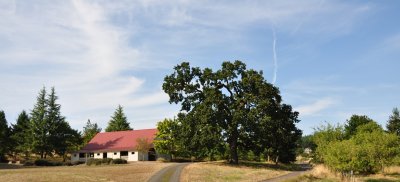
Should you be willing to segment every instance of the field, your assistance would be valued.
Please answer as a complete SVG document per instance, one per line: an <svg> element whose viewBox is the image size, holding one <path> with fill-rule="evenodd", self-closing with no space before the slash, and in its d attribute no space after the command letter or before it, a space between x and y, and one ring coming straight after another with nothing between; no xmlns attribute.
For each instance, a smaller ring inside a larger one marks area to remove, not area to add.
<svg viewBox="0 0 400 182"><path fill-rule="evenodd" d="M88 166L84 165L55 167L25 167L21 168L17 166L10 166L6 164L0 164L0 181L16 182L35 181L105 181L145 181L151 177L155 172L164 167L169 165L168 163L148 162L137 162L123 165Z"/></svg>
<svg viewBox="0 0 400 182"><path fill-rule="evenodd" d="M244 181L242 182L251 181L260 181L273 178L279 176L289 173L288 168L280 166L280 169L274 169L272 165L260 163L251 163L243 164L236 166L229 165L223 162L205 162L203 163L197 163L191 164L184 168L181 177L181 181L185 182L192 181L214 181L218 182L229 181Z"/></svg>
<svg viewBox="0 0 400 182"><path fill-rule="evenodd" d="M317 165L310 171L303 175L293 179L288 180L285 182L330 182L351 181L352 179L350 178L341 178L340 174L335 174L333 173L324 166L322 165ZM387 168L384 173L365 176L354 176L353 181L362 182L396 182L400 181L400 167L398 166L393 166Z"/></svg>

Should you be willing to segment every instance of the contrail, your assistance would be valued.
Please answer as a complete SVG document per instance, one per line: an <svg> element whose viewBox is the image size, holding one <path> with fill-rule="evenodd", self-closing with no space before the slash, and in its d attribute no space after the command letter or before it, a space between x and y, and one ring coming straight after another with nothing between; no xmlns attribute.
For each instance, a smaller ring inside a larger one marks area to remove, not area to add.
<svg viewBox="0 0 400 182"><path fill-rule="evenodd" d="M272 83L274 84L276 83L278 68L277 58L276 49L276 41L277 41L275 29L276 28L272 27L273 37L273 57L274 65L273 78Z"/></svg>

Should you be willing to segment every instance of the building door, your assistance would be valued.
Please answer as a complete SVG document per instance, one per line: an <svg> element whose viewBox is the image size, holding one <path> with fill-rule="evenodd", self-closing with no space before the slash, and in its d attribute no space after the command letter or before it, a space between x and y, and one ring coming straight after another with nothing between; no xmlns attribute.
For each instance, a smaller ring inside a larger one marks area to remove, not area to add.
<svg viewBox="0 0 400 182"><path fill-rule="evenodd" d="M155 161L156 159L156 153L154 148L151 148L148 153L148 160L151 161Z"/></svg>
<svg viewBox="0 0 400 182"><path fill-rule="evenodd" d="M107 158L107 153L105 153L107 152L103 153L103 158Z"/></svg>

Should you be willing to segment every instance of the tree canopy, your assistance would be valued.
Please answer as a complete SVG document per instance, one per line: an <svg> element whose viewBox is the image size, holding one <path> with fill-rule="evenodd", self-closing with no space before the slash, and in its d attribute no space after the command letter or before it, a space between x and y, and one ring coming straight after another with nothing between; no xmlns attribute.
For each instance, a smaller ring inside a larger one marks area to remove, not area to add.
<svg viewBox="0 0 400 182"><path fill-rule="evenodd" d="M109 122L107 127L105 130L106 132L119 131L132 130L132 127L131 129L130 124L127 120L127 118L125 115L123 111L123 107L120 105L119 105L114 113L114 114Z"/></svg>
<svg viewBox="0 0 400 182"><path fill-rule="evenodd" d="M41 158L46 158L47 155L52 155L55 153L65 158L65 155L71 145L77 146L80 141L80 137L78 131L72 129L68 123L65 119L65 117L61 115L61 106L57 103L58 97L56 95L54 87L51 90L50 94L45 94L47 93L45 87L42 88L37 97L37 101L31 113L30 124L30 136L31 147L32 151L40 155Z"/></svg>
<svg viewBox="0 0 400 182"><path fill-rule="evenodd" d="M9 151L10 142L9 138L10 130L9 126L8 126L4 111L0 110L0 162L1 162L6 159L4 158L5 154Z"/></svg>
<svg viewBox="0 0 400 182"><path fill-rule="evenodd" d="M99 128L97 124L98 123L91 123L90 119L88 119L88 120L85 127L84 125L82 136L83 140L83 145L86 145L96 134L101 132L102 128Z"/></svg>
<svg viewBox="0 0 400 182"><path fill-rule="evenodd" d="M14 149L15 155L22 154L24 154L26 159L29 155L30 147L30 139L29 141L30 133L30 119L28 115L24 109L19 115L16 124L12 126L12 133L11 138L14 143Z"/></svg>
<svg viewBox="0 0 400 182"><path fill-rule="evenodd" d="M218 149L224 148L227 143L229 155L229 162L237 164L239 159L238 154L238 148L245 150L254 150L259 153L263 152L267 148L271 149L269 154L273 155L282 162L292 161L294 153L294 143L301 137L301 131L296 128L295 123L299 122L298 118L298 113L293 111L290 105L282 104L279 89L266 81L263 76L263 73L251 69L247 70L245 64L239 60L234 62L223 62L221 69L214 71L209 68L201 69L198 67L191 67L188 62L184 62L174 68L174 72L164 78L163 90L169 95L169 103L181 104L181 111L178 115L177 121L182 129L180 132L182 142L189 152L208 154L219 153L224 152ZM271 142L270 139L275 139L277 142Z"/></svg>
<svg viewBox="0 0 400 182"><path fill-rule="evenodd" d="M366 124L370 122L375 122L367 116L363 115L362 116L358 115L352 115L350 119L349 119L345 125L344 130L345 128L345 135L348 139L349 138L355 134L358 126L360 126Z"/></svg>
<svg viewBox="0 0 400 182"><path fill-rule="evenodd" d="M389 119L387 123L387 128L388 132L396 134L396 135L400 136L400 116L398 108L394 108L392 112L392 114L389 118Z"/></svg>

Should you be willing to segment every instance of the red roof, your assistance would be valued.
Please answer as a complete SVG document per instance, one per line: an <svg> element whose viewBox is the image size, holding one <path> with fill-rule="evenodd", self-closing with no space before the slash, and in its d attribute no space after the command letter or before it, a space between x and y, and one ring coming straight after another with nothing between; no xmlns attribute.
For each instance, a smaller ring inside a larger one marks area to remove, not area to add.
<svg viewBox="0 0 400 182"><path fill-rule="evenodd" d="M147 138L149 143L153 143L155 137L158 129L144 129L142 130L134 130L122 131L110 132L98 133L87 145L82 148L81 152L110 151L118 151L131 150L135 149L137 142L136 142L138 138Z"/></svg>

